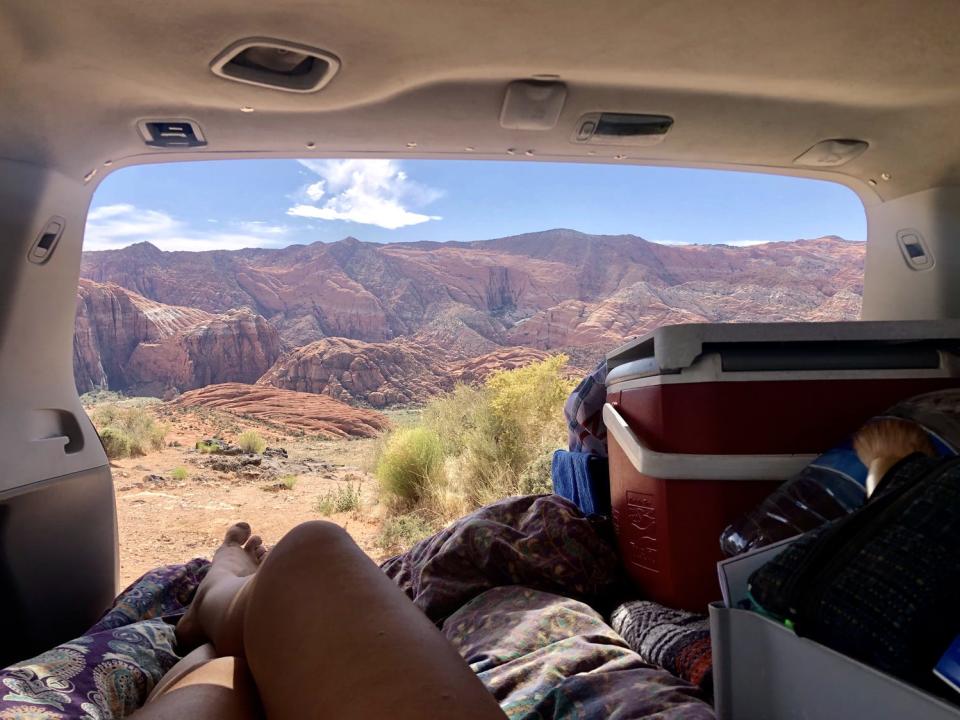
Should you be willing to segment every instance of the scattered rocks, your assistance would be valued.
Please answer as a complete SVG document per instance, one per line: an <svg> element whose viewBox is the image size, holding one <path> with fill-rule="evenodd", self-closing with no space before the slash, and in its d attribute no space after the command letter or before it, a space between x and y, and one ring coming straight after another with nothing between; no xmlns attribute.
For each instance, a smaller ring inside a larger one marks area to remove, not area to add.
<svg viewBox="0 0 960 720"><path fill-rule="evenodd" d="M282 482L278 481L266 485L262 485L261 488L263 491L271 493L277 493L293 489L286 484Z"/></svg>
<svg viewBox="0 0 960 720"><path fill-rule="evenodd" d="M271 458L281 458L286 459L288 458L288 454L286 449L282 447L271 447L267 446L262 454L264 457Z"/></svg>
<svg viewBox="0 0 960 720"><path fill-rule="evenodd" d="M211 469L220 472L239 472L251 466L260 466L263 460L260 456L254 455L244 455L237 457L218 457L210 460L204 465Z"/></svg>
<svg viewBox="0 0 960 720"><path fill-rule="evenodd" d="M240 447L236 445L217 437L202 440L197 443L196 448L202 452L208 454L214 454L230 456L236 456L245 453Z"/></svg>

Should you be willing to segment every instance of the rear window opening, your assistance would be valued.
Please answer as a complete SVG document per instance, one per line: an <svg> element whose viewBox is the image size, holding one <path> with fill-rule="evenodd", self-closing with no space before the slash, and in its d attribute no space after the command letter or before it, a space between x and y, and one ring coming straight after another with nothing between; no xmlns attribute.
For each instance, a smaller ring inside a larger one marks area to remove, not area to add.
<svg viewBox="0 0 960 720"><path fill-rule="evenodd" d="M74 342L75 381L114 465L121 536L121 583L161 564L183 561L216 546L228 518L246 518L271 543L300 521L327 516L347 525L367 553L381 560L474 508L503 496L549 490L551 451L567 443L561 406L575 383L617 345L662 325L697 322L857 320L863 295L864 209L853 191L830 183L772 175L627 166L474 161L313 159L177 163L123 168L102 181L88 215Z"/></svg>

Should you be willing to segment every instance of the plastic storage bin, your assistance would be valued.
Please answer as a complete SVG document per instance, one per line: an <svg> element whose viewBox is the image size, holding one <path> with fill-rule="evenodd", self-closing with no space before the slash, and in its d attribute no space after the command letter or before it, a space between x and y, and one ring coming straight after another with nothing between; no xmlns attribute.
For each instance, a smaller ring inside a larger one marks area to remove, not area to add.
<svg viewBox="0 0 960 720"><path fill-rule="evenodd" d="M724 608L719 604L712 604L710 610L715 706L718 720L846 720L864 718L871 720L958 720L960 708L815 642L797 636L783 625L751 611Z"/></svg>
<svg viewBox="0 0 960 720"><path fill-rule="evenodd" d="M608 354L606 419L608 433L612 513L626 570L646 596L663 604L702 612L719 594L714 564L720 559L719 535L728 524L753 508L781 482L858 428L862 422L909 396L960 385L960 321L920 322L779 323L665 326Z"/></svg>

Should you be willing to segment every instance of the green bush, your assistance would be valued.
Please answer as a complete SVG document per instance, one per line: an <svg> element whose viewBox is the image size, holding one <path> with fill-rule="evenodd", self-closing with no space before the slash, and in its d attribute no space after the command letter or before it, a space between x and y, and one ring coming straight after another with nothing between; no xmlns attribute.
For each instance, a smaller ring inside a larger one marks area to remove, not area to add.
<svg viewBox="0 0 960 720"><path fill-rule="evenodd" d="M113 459L122 458L130 456L130 440L126 433L119 429L114 427L106 427L100 431L100 436L103 446L108 458Z"/></svg>
<svg viewBox="0 0 960 720"><path fill-rule="evenodd" d="M183 466L179 466L174 468L171 472L171 476L174 480L181 481L185 480L189 477L189 473L187 469Z"/></svg>
<svg viewBox="0 0 960 720"><path fill-rule="evenodd" d="M220 446L216 442L200 441L195 442L195 449L202 454L216 453L220 450Z"/></svg>
<svg viewBox="0 0 960 720"><path fill-rule="evenodd" d="M328 491L317 499L316 509L320 514L328 516L334 514L359 510L361 505L360 484L347 483Z"/></svg>
<svg viewBox="0 0 960 720"><path fill-rule="evenodd" d="M478 507L508 496L549 490L549 458L555 450L566 444L566 428L563 413L563 405L574 384L562 375L567 357L559 355L521 368L497 373L489 377L482 390L482 401L471 406L462 425L459 454L461 490L471 507Z"/></svg>
<svg viewBox="0 0 960 720"><path fill-rule="evenodd" d="M133 406L103 405L95 409L92 414L92 420L101 436L107 456L112 459L144 455L152 450L159 450L163 448L167 430L165 426L157 422L144 406Z"/></svg>
<svg viewBox="0 0 960 720"><path fill-rule="evenodd" d="M467 442L469 436L479 430L485 423L485 416L489 407L489 393L482 387L457 385L452 392L433 398L423 409L421 419L422 425L436 432L440 438L444 455L451 456L459 454Z"/></svg>
<svg viewBox="0 0 960 720"><path fill-rule="evenodd" d="M550 460L553 452L565 445L567 432L563 414L563 405L574 384L564 376L565 356L559 355L525 367L493 374L481 387L458 386L451 393L435 398L423 410L420 426L397 429L386 437L380 448L376 474L394 512L408 512L413 508L423 517L442 523L478 507L511 495L550 492Z"/></svg>
<svg viewBox="0 0 960 720"><path fill-rule="evenodd" d="M522 495L539 494L549 494L553 491L551 472L554 449L548 449L527 466L519 477L518 493Z"/></svg>
<svg viewBox="0 0 960 720"><path fill-rule="evenodd" d="M397 508L413 506L430 494L432 485L443 484L444 456L442 442L437 433L425 427L403 428L393 433L388 439L377 463L376 474L382 492L387 495L388 501Z"/></svg>
<svg viewBox="0 0 960 720"><path fill-rule="evenodd" d="M281 478L280 481L287 490L293 490L297 483L299 478L294 475L288 475Z"/></svg>
<svg viewBox="0 0 960 720"><path fill-rule="evenodd" d="M240 435L237 444L245 453L252 453L257 454L262 453L266 446L266 442L260 434L254 430L247 430Z"/></svg>

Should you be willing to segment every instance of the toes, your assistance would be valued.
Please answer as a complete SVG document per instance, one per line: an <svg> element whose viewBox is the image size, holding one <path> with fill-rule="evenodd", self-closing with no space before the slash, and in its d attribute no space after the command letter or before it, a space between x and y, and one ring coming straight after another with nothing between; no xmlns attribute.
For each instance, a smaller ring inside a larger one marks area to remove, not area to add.
<svg viewBox="0 0 960 720"><path fill-rule="evenodd" d="M260 536L255 535L250 537L244 546L244 549L258 564L266 554L267 550Z"/></svg>
<svg viewBox="0 0 960 720"><path fill-rule="evenodd" d="M249 524L245 522L238 522L230 527L227 531L224 540L224 544L231 544L242 545L248 541L252 532Z"/></svg>
<svg viewBox="0 0 960 720"><path fill-rule="evenodd" d="M262 547L262 538L257 535L252 535L247 541L244 546L244 550L253 555L256 552L257 548Z"/></svg>

